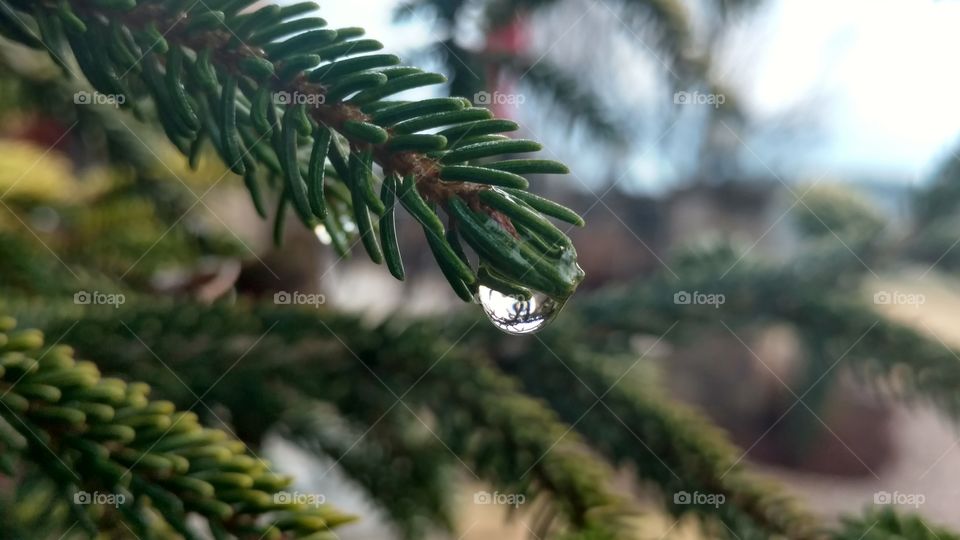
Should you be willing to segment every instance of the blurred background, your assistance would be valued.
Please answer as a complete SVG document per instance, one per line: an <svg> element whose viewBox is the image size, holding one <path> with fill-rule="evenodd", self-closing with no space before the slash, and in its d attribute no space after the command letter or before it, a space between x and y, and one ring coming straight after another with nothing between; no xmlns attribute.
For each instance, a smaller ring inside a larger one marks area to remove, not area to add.
<svg viewBox="0 0 960 540"><path fill-rule="evenodd" d="M321 15L333 26L360 26L410 63L447 74L451 83L436 92L465 96L523 125L520 135L544 142L544 157L567 162L571 175L533 178L530 190L568 205L585 217L588 226L570 232L587 276L579 294L590 295L698 272L703 289L663 288L669 304L702 308L692 319L710 319L684 338L640 329L630 335L632 351L662 369L670 394L700 408L744 449L743 462L781 480L826 519L861 510L883 493L923 494L923 503L909 508L940 523L960 529L960 447L954 427L928 404L896 404L844 366L844 355L866 335L847 335L820 361L810 360L810 336L829 331L812 318L784 321L764 309L808 290L862 300L881 319L904 324L943 346L942 355L959 348L960 186L960 101L950 96L960 85L950 52L960 50L960 2L921 0L443 0L356 0L323 2ZM194 172L157 132L109 104L86 106L70 98L85 90L81 82L64 80L46 58L6 44L0 52L0 271L4 290L76 292L63 276L212 302L233 295L268 299L281 290L323 295L322 308L353 312L374 323L394 315L435 316L470 310L452 294L408 215L399 224L408 280L400 283L362 256L341 258L291 218L282 248L274 247L270 222L258 219L242 186L210 152ZM312 472L313 486L344 509L369 516L342 538L375 538L390 530L364 495L329 461L318 460L274 437L264 451L285 469ZM478 485L463 485L458 524L462 538L521 538L529 533L522 521L503 521L503 507L471 504ZM597 338L620 318L642 317L617 303L592 301L585 324L598 323ZM727 284L758 275L767 280L749 303L729 296ZM684 527L665 521L650 537L685 537Z"/></svg>

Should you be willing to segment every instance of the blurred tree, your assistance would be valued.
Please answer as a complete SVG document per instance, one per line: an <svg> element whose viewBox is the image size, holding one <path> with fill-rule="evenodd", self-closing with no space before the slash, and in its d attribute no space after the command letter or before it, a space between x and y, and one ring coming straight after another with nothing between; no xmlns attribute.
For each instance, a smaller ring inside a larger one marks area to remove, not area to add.
<svg viewBox="0 0 960 540"><path fill-rule="evenodd" d="M625 0L597 3L556 0L406 0L394 11L399 19L417 16L433 22L436 42L423 49L423 56L441 59L445 73L450 74L452 95L474 96L521 94L537 104L534 115L550 128L581 127L586 133L583 139L597 142L609 171L593 170L591 181L621 179L640 149L652 148L685 178L700 182L719 182L744 174L730 154L741 144L733 133L755 132L765 128L752 119L713 58L726 52L731 26L762 3L757 0L715 0L693 3L676 0ZM651 81L644 81L653 95L639 97L636 85L627 83L647 64L655 67ZM714 106L688 107L698 95L720 101ZM623 48L629 51L629 64L613 51ZM482 35L478 43L464 43L462 36ZM516 113L518 108L501 105L503 114ZM594 54L599 46L608 47L609 55ZM534 43L533 35L543 34L543 43Z"/></svg>

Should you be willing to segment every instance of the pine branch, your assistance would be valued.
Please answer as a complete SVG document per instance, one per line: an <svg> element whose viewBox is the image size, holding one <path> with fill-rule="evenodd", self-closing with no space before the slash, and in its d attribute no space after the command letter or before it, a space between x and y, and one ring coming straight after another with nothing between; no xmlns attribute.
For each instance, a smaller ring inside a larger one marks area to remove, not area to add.
<svg viewBox="0 0 960 540"><path fill-rule="evenodd" d="M810 323L818 324L817 310L823 305L838 304L838 297L849 298L851 292L861 287L865 264L872 266L875 261L868 246L872 239L863 239L867 244L849 243L827 240L794 259L781 264L762 263L745 256L727 244L689 252L668 262L674 274L663 271L637 283L610 287L584 298L576 304L580 321L570 320L571 329L588 324L595 335L617 336L615 349L622 350L629 335L640 333L662 335L675 321L679 323L671 336L687 339L705 325L717 325L721 319L734 328L767 320L791 320L802 326ZM720 294L726 299L721 309L705 309L676 302L674 295L680 291ZM873 313L854 298L849 304ZM853 334L847 344L852 344L860 334Z"/></svg>
<svg viewBox="0 0 960 540"><path fill-rule="evenodd" d="M851 292L861 288L862 264L841 246L836 249L806 256L783 265L758 264L744 259L721 279L716 279L738 259L737 253L719 250L688 264L699 271L688 272L675 261L670 264L682 277L660 276L628 288L618 287L589 296L577 305L578 316L569 313L564 328L556 330L573 334L581 321L591 321L591 334L595 339L603 335L607 348L612 343L624 343L628 336L638 333L661 335L675 322L679 322L670 335L679 341L691 337L704 327L723 323L734 329L761 321L778 321L795 324L812 341L820 340L830 359L842 358L844 366L857 372L864 381L908 402L931 403L954 419L960 418L960 400L955 389L960 385L959 353L937 338L885 317L860 298L851 298ZM705 309L675 303L672 296L678 291L699 291L725 295L726 301L721 309Z"/></svg>
<svg viewBox="0 0 960 540"><path fill-rule="evenodd" d="M396 401L377 378L401 393L431 366L421 359L444 354L446 345L426 346L438 333L432 325L415 325L400 337L383 328L372 333L360 329L355 320L324 316L322 326L312 314L270 308L256 317L220 308L185 308L168 312L166 307L143 307L99 314L88 312L76 330L85 349L104 357L107 366L156 381L163 388L180 386L175 380L164 384L162 373L143 371L150 362L137 362L133 351L143 350L114 318L120 317L178 372L185 372L200 388L222 371L213 360L223 353L228 329L256 337L277 322L268 339L269 358L286 358L280 365L252 352L238 381L224 387L230 391L210 398L230 403L228 396L257 396L259 384L277 391L272 381L296 382L299 392L333 402L341 413L360 425L370 425ZM543 345L493 347L500 366L519 378L530 391L544 398L595 447L615 461L636 462L639 478L660 486L668 505L679 491L724 494L727 502L720 506L671 506L675 512L690 510L704 516L716 516L742 538L764 538L778 532L801 538L818 538L821 531L814 520L778 489L735 464L736 453L722 434L696 413L661 396L654 380L628 378L614 385L626 364L580 351L569 342L581 340L571 321L544 334L544 343L558 352L581 380L556 367L556 360ZM526 432L540 433L544 418L518 416L515 423L501 424L517 413L511 400L481 362L455 350L448 353L403 400L413 406L443 411L434 430L472 468L478 455L453 443L473 430L514 433L522 440L530 441ZM882 351L914 348L924 360L926 348L904 341L892 343L881 340L862 352L864 359L884 356ZM517 476L515 463L512 469L481 471L502 488ZM478 339L490 348L496 336L489 331L470 336L463 347ZM952 370L948 351L941 349L929 360ZM596 487L563 488L551 496L563 499L585 488L591 493ZM490 456L503 456L504 439L485 447ZM597 401L580 380L598 394L611 389L586 417L579 417ZM65 322L51 326L65 331L79 313L65 312ZM557 470L576 469L580 455L566 464L549 464ZM836 325L848 315L822 318L824 325ZM610 429L611 416L622 419L622 429ZM945 381L944 388L950 387L950 375L930 378ZM322 349L325 360L319 365L313 360ZM358 365L359 357L378 377ZM238 346L245 348L251 339L241 339ZM345 343L356 356L342 349ZM309 379L297 375L310 371ZM810 314L824 311L811 307Z"/></svg>
<svg viewBox="0 0 960 540"><path fill-rule="evenodd" d="M259 336L266 335L207 397L231 409L239 432L252 433L243 427L251 398L265 404L256 411L254 435L280 423L289 408L270 396L293 394L332 404L343 417L355 425L371 426L386 413L405 415L448 446L458 468L463 464L502 493L523 494L529 504L541 497L556 517L544 520L544 531L597 534L607 538L628 527L626 520L634 511L611 487L611 470L585 450L585 443L541 403L520 393L515 382L478 357L460 352L439 339L433 326L415 326L400 332L390 326L369 330L354 319L286 308L262 307L252 313L239 306L226 307L171 306L131 301L118 311L87 311L70 334L81 351L97 354L104 369L152 379L158 388L172 389L171 399L192 402L166 370L155 370L140 339L173 370L201 389L208 389L235 360L227 343L236 344L241 355ZM370 489L376 485L361 477L353 477ZM51 330L62 326L51 323Z"/></svg>
<svg viewBox="0 0 960 540"><path fill-rule="evenodd" d="M849 336L866 334L865 338L851 350L845 362L866 381L871 382L884 391L908 402L932 404L955 420L960 419L960 396L956 393L960 383L960 364L957 351L936 337L884 318L870 309L862 306L827 303L809 307L817 312L821 331L829 327L835 351L842 353L843 342Z"/></svg>
<svg viewBox="0 0 960 540"><path fill-rule="evenodd" d="M558 298L568 298L583 277L569 239L544 216L569 219L569 214L529 198L521 199L493 187L528 188L524 172L566 172L561 163L523 160L481 164L478 160L540 150L537 142L504 138L503 134L519 127L455 97L401 103L383 99L403 91L444 82L444 77L399 64L399 57L383 54L363 54L383 48L357 28L327 29L325 20L310 15L319 7L311 2L247 10L254 0L212 0L205 3L90 0L54 2L0 1L0 11L11 35L30 46L45 46L60 60L67 43L84 74L100 93L123 97L128 106L137 107L146 96L152 98L167 136L186 154L195 153L208 139L235 173L242 175L258 208L263 208L261 185L264 175L283 179L279 207L291 205L303 223L312 228L322 225L334 236L344 237L343 214L351 210L361 241L374 262L384 262L398 279L404 278L393 222L396 200L422 224L432 250L451 285L464 300L472 300L478 284L477 272L461 254L460 237L476 251L480 268L488 268L512 284ZM378 197L372 164L381 166L384 178ZM450 231L445 229L433 205L441 207L450 219ZM337 175L325 178L327 159ZM348 188L346 197L330 183Z"/></svg>
<svg viewBox="0 0 960 540"><path fill-rule="evenodd" d="M351 352L341 368L326 358L323 380L336 387L345 387L357 378L357 360L376 373L379 380L357 389L335 402L339 411L361 423L373 423L384 410L396 403L396 394L402 394L405 408L412 414L422 406L433 413L429 417L437 424L431 429L461 464L467 464L470 472L495 485L501 492L524 495L529 505L536 496L547 499L540 530L534 532L541 537L552 537L555 530L591 537L606 538L624 534L628 527L626 519L633 512L611 489L611 470L584 450L586 445L545 406L521 393L515 381L505 376L483 359L457 350L436 337L436 330L429 326L412 326L398 334L387 327L369 337L328 323L323 327L339 336ZM308 314L276 313L286 319L275 328L289 343L304 335L316 335L322 328L310 329L311 319ZM317 396L329 396L334 392L300 386L302 392ZM368 410L367 403L379 399L379 410ZM394 390L384 392L383 385ZM371 398L379 392L381 398Z"/></svg>
<svg viewBox="0 0 960 540"><path fill-rule="evenodd" d="M728 441L726 435L702 415L664 396L657 380L626 378L630 372L640 371L635 360L618 361L586 352L560 332L550 332L549 336L526 347L504 346L497 353L498 363L519 379L531 393L548 401L564 420L575 423L575 428L596 448L615 462L629 462L635 465L638 477L660 487L666 504L676 513L691 511L704 516L717 516L740 538L767 538L779 535L799 539L821 538L817 520L775 484L746 471L738 458L742 453ZM723 497L722 504L689 505L676 495L697 493ZM557 369L557 353L567 369Z"/></svg>
<svg viewBox="0 0 960 540"><path fill-rule="evenodd" d="M387 513L402 538L413 540L427 537L431 530L438 528L447 533L455 532L452 483L456 459L415 420L401 412L383 415L378 410L371 426L350 422L334 409L309 399L302 399L302 403L293 406L280 422L282 436L313 454L329 456L340 470L363 487L370 498Z"/></svg>
<svg viewBox="0 0 960 540"><path fill-rule="evenodd" d="M97 367L89 362L75 362L72 349L61 345L45 348L42 334L34 330L16 330L13 319L1 318L0 332L0 416L4 421L0 464L7 475L15 473L15 456L32 460L72 498L73 517L92 534L97 534L96 514L113 504L131 531L151 537L146 509L153 509L183 538L201 538L186 521L191 514L203 517L216 538L319 538L333 527L352 519L326 507L310 508L276 498L292 479L270 472L268 464L249 455L244 444L217 430L202 427L192 412L178 412L172 402L148 400L149 386L141 383L126 384L119 380L102 378ZM103 500L95 499L85 490L110 495ZM91 501L97 506L85 508Z"/></svg>
<svg viewBox="0 0 960 540"><path fill-rule="evenodd" d="M556 413L537 400L521 392L519 383L496 369L485 360L468 354L451 352L429 372L410 394L413 400L421 400L443 414L438 414L437 420L453 451L468 458L478 474L498 479L497 485L513 485L513 493L548 494L554 510L570 519L574 531L585 537L622 537L628 528L625 520L634 512L611 491L612 471L606 464L592 457L586 450L586 442L556 417ZM421 351L420 358L428 359L443 352L449 346L435 341L429 351ZM418 333L417 340L426 340L436 332L428 326L406 331ZM546 518L538 535L544 536L551 531L551 520ZM474 430L488 431L490 438L468 436Z"/></svg>

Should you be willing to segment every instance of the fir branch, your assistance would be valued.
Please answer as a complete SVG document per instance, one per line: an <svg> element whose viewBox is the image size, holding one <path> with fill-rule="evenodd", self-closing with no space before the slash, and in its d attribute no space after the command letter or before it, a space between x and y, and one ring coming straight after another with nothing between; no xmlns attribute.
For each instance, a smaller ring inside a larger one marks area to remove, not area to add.
<svg viewBox="0 0 960 540"><path fill-rule="evenodd" d="M671 506L676 511L692 510L703 516L716 516L742 538L762 538L779 533L798 538L819 538L826 531L791 498L734 462L736 452L721 433L698 414L661 396L653 380L631 378L614 385L620 374L611 371L612 366L625 365L614 358L585 353L570 342L581 340L572 320L544 334L542 345L492 347L500 366L521 380L529 391L549 401L562 418L575 423L575 429L612 460L636 462L639 478L659 486L668 505L680 491L725 494L725 506ZM294 382L299 392L333 402L341 413L361 425L370 425L396 401L376 377L400 393L431 366L419 359L445 353L445 344L424 345L439 333L432 324L413 326L400 336L389 330L363 331L354 320L325 316L321 325L311 314L270 308L254 317L221 308L186 308L169 312L164 306L138 307L132 311L120 310L125 321L179 371L190 369L190 377L200 385L218 373L216 365L197 366L199 357L209 361L223 352L224 328L234 328L243 335L259 335L274 322L277 340L269 344L272 359L289 344L292 348L281 365L294 371L288 376L267 360L250 359L251 372L240 379L257 384L231 389L230 394L248 396L263 393L256 385L272 385L271 381ZM435 431L446 442L462 440L468 433L487 425L495 432L513 433L530 444L527 432L538 433L546 418L520 416L515 424L504 420L524 409L506 397L512 383L484 367L485 362L454 350L433 368L403 401L443 411ZM927 388L933 380L943 380L947 390L956 365L949 352L926 339L921 347L909 340L922 338L892 323L892 328L877 327L878 335L901 336L892 341L863 339L870 348L851 352L849 358L867 368L888 350L917 349L920 359L948 372L942 376L917 378ZM125 333L111 313L89 314L79 325L85 346L119 370L144 369L148 362L131 362L131 353L110 352L137 350L137 344L117 338ZM862 326L863 319L840 313L821 319L822 306L807 306L796 316L817 314L818 320L843 334L847 329L839 323L850 318L851 329ZM548 347L563 352L563 358L580 379L558 370ZM517 469L494 469L481 476L499 475L498 487L508 484ZM471 448L450 445L471 468L479 457ZM547 490L561 501L590 486ZM479 339L489 347L496 342L489 331L469 336L464 347ZM581 419L580 415L597 401L580 381L600 395L610 387L601 404ZM486 449L490 456L503 456L504 440ZM162 374L144 370L136 376L153 377L164 388ZM623 429L609 429L611 415L621 418ZM326 351L322 367L312 360L318 350ZM904 356L899 363L882 364L902 373ZM576 468L576 463L560 464L555 469ZM375 374L358 367L358 357ZM950 391L935 391L935 396L950 397ZM297 375L307 370L313 375L307 380ZM52 326L66 330L66 321ZM757 300L745 299L752 310ZM930 370L929 364L921 364L918 370ZM76 313L64 313L72 322Z"/></svg>
<svg viewBox="0 0 960 540"><path fill-rule="evenodd" d="M844 366L860 375L863 381L905 401L932 404L954 419L960 419L960 401L956 389L960 383L960 354L937 337L888 319L864 301L872 295L861 287L862 262L850 255L846 247L808 253L801 262L778 265L741 261L720 279L716 279L737 261L737 254L722 248L703 255L694 262L671 264L681 277L660 276L630 287L616 287L587 297L578 304L578 317L569 315L565 331L571 333L586 320L591 321L591 334L595 337L604 336L607 344L620 342L621 349L628 336L638 333L661 335L675 322L680 322L671 334L678 342L688 338L704 327L719 325L721 320L733 329L763 321L778 321L795 324L811 342L819 342L831 359L842 358ZM674 302L673 295L678 291L704 291L724 295L727 301L720 309L696 309ZM684 267L697 268L697 272L685 272Z"/></svg>
<svg viewBox="0 0 960 540"><path fill-rule="evenodd" d="M739 461L740 451L729 442L725 434L701 414L663 395L656 381L646 378L642 381L624 378L637 361L616 362L613 358L587 353L567 339L553 335L545 341L538 341L527 347L504 347L498 352L499 364L521 380L531 393L548 401L564 420L575 423L575 428L599 450L614 462L629 462L635 465L639 479L660 486L666 504L677 514L692 511L701 515L719 517L733 533L734 538L767 538L779 535L797 539L822 538L817 519L805 510L798 501L782 492L776 484L747 471ZM722 504L690 504L679 498L685 494L698 493L722 497ZM556 351L562 351L562 362L568 367L558 371Z"/></svg>
<svg viewBox="0 0 960 540"><path fill-rule="evenodd" d="M604 462L595 459L587 452L585 442L556 416L555 412L522 392L517 381L499 371L485 359L467 353L452 351L436 364L410 392L411 399L429 404L435 411L445 411L436 418L442 433L451 434L446 438L454 452L466 457L481 476L497 478L497 485L513 486L514 491L534 495L543 492L548 494L555 509L570 520L574 530L583 535L595 534L599 537L618 537L628 530L627 519L634 513L621 497L611 491L612 471ZM450 347L442 342L434 342L425 351L421 345L419 355L413 349L392 351L390 365L403 357L428 358L443 354ZM408 328L403 335L422 343L436 332L430 325ZM490 438L467 436L474 429L489 432ZM549 519L542 532L551 531Z"/></svg>
<svg viewBox="0 0 960 540"><path fill-rule="evenodd" d="M510 140L499 134L517 128L510 122L496 123L487 110L472 108L467 100L450 98L406 103L383 100L405 90L441 83L444 77L401 65L395 55L365 54L383 48L379 42L361 38L363 31L355 28L327 29L325 20L309 15L319 7L310 1L283 8L270 4L251 11L252 1L211 0L205 3L89 0L40 3L6 0L0 7L28 33L43 34L43 45L61 59L60 43L68 43L81 70L100 93L123 96L131 108L147 96L152 98L169 139L186 154L193 154L207 138L234 172L245 176L255 202L263 173L284 179L280 207L290 204L307 227L339 228L341 207L324 204L324 166L327 158L350 193L353 217L367 252L375 262L382 262L382 249L395 253L395 235L378 233L370 218L387 210L375 190L372 163L380 165L385 177L405 178L399 189L421 198L431 214L438 204L480 259L480 266L490 266L519 286L533 288L553 297L568 298L583 277L569 239L564 235L546 247L523 240L522 216L531 210L523 201L508 196L508 205L494 209L479 198L493 186L528 187L522 175L497 170L476 160L539 150L539 144ZM477 290L476 272L459 259L442 230L424 229L432 244L446 247L432 250L442 266L460 266L465 271L448 276L454 289ZM400 276L398 260L392 261L393 274ZM422 133L435 128L446 128L437 133ZM38 24L55 19L58 25Z"/></svg>
<svg viewBox="0 0 960 540"><path fill-rule="evenodd" d="M60 344L45 348L42 333L34 330L16 330L13 319L0 317L0 416L4 422L0 464L7 475L15 473L15 456L33 461L69 496L73 517L93 536L99 527L93 518L112 503L129 529L150 538L147 508L152 509L183 538L201 537L187 522L189 514L203 517L215 537L262 538L312 538L352 519L327 507L310 508L275 497L292 479L270 472L268 464L249 455L245 445L221 431L202 427L193 412L178 412L172 402L147 399L151 387L141 383L127 384L118 379L102 378L95 364L74 360L73 350ZM106 502L89 495L87 491L111 494Z"/></svg>
<svg viewBox="0 0 960 540"><path fill-rule="evenodd" d="M213 389L207 397L231 409L242 433L251 396L297 395L332 404L349 423L370 426L386 414L415 415L416 425L429 429L469 469L504 493L522 494L529 503L541 496L557 517L545 521L545 531L594 534L609 538L628 528L627 518L635 511L612 487L610 467L589 454L583 441L540 402L524 395L515 383L480 357L454 349L439 339L432 325L416 325L401 332L390 325L370 330L354 319L286 308L262 307L251 313L241 306L224 307L172 306L132 302L117 311L88 311L71 333L83 352L97 353L105 369L151 378L158 387L174 391L167 397L191 400L169 374L150 368L151 362L133 361L139 353L151 356L135 336L144 341L164 362L200 388L208 388L234 360L224 342L245 344L270 330L261 343L264 353L254 349L231 372L225 384ZM269 401L256 412L256 434L281 424L291 405ZM376 484L359 474L353 478L371 490Z"/></svg>
<svg viewBox="0 0 960 540"><path fill-rule="evenodd" d="M799 324L817 320L816 311L821 304L849 304L858 309L868 309L856 298L850 298L862 285L864 265L874 263L875 256L868 248L873 239L860 237L864 243L853 243L849 237L847 244L826 240L795 259L781 264L761 263L741 255L728 244L686 252L669 262L673 274L666 272L658 273L641 282L609 287L587 297L576 304L580 320L568 320L571 328L583 327L588 320L592 331L617 336L618 350L622 350L628 335L638 333L661 335L674 323L680 321L674 335L685 339L704 325L717 324L721 318L733 328L766 320L793 320ZM697 291L724 295L723 309L698 309L675 301L674 295L682 291ZM853 334L847 344L851 344L860 334Z"/></svg>
<svg viewBox="0 0 960 540"><path fill-rule="evenodd" d="M427 537L434 528L449 533L456 531L452 504L454 497L452 480L457 464L446 448L409 415L400 412L383 415L381 411L370 411L373 418L368 425L349 421L332 407L304 397L299 405L294 405L280 421L279 431L282 436L313 454L329 456L336 466L357 483L378 506L386 512L402 537L412 540Z"/></svg>

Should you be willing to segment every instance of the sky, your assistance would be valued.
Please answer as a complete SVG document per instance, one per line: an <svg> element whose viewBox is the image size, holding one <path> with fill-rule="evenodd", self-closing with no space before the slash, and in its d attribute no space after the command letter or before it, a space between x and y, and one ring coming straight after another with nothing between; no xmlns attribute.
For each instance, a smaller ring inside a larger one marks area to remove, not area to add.
<svg viewBox="0 0 960 540"><path fill-rule="evenodd" d="M329 22L332 27L361 26L365 28L369 36L384 43L386 49L392 51L403 51L420 46L430 41L430 22L421 17L408 23L396 24L392 20L395 8L398 4L398 0L331 0L318 2L321 6L321 15Z"/></svg>
<svg viewBox="0 0 960 540"><path fill-rule="evenodd" d="M843 169L897 175L916 173L921 175L949 154L960 133L960 74L954 59L960 48L960 2L921 0L782 0L771 3L751 26L766 29L761 39L745 31L739 42L745 58L738 64L755 66L743 86L755 111L768 114L814 95L820 104L827 141L820 153L809 157L813 165L831 165Z"/></svg>
<svg viewBox="0 0 960 540"><path fill-rule="evenodd" d="M819 144L802 155L797 166L814 171L831 168L839 175L872 175L880 181L914 182L928 174L960 140L960 70L955 59L960 51L960 0L770 0L732 33L730 54L720 59L722 76L731 82L759 118L774 117L800 103L812 104L818 119ZM335 26L362 25L391 51L405 52L429 41L430 22L416 19L397 26L391 21L396 0L321 1L323 16Z"/></svg>

